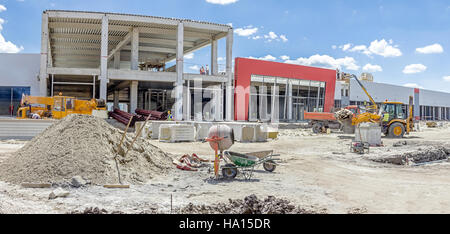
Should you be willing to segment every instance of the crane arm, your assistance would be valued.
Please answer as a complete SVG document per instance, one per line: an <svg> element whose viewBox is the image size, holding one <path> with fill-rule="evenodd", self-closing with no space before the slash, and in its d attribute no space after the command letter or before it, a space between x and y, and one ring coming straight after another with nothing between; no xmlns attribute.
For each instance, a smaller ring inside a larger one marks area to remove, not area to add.
<svg viewBox="0 0 450 234"><path fill-rule="evenodd" d="M378 107L371 95L370 95L365 87L357 77L357 76L353 74L352 76L357 82L361 87L372 103L373 109L377 110L378 108Z"/></svg>

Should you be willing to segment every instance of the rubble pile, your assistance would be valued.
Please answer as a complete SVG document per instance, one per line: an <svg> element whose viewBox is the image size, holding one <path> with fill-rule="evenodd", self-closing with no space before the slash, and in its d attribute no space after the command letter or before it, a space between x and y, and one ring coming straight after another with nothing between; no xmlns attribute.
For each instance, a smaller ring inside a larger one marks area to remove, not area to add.
<svg viewBox="0 0 450 234"><path fill-rule="evenodd" d="M106 209L102 209L97 207L87 207L89 208L85 208L85 210L81 211L77 210L67 213L69 214L124 214L123 212L119 211L108 212Z"/></svg>
<svg viewBox="0 0 450 234"><path fill-rule="evenodd" d="M440 146L435 146L431 147L428 147L424 149L420 149L416 151L404 153L403 154L377 158L372 159L373 161L383 163L388 163L398 165L410 165L430 162L444 160L449 159L450 153L450 147ZM399 145L403 142L399 142L398 145Z"/></svg>
<svg viewBox="0 0 450 234"><path fill-rule="evenodd" d="M339 121L343 121L349 119L351 119L353 116L353 112L347 109L342 109L336 112L335 113L335 118Z"/></svg>
<svg viewBox="0 0 450 234"><path fill-rule="evenodd" d="M269 196L263 200L258 199L256 195L251 195L241 199L229 199L229 203L219 203L211 205L195 205L191 203L184 207L176 211L176 213L187 214L312 214L325 213L328 212L324 209L319 209L312 207L307 209L293 205L288 200L276 198L273 196Z"/></svg>

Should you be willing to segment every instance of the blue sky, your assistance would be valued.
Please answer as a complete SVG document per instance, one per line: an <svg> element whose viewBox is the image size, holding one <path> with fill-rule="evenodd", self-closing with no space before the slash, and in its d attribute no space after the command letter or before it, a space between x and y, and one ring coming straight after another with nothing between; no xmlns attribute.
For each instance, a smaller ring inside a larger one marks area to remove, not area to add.
<svg viewBox="0 0 450 234"><path fill-rule="evenodd" d="M235 31L233 56L258 58L274 61L341 69L347 72L358 74L369 70L374 76L375 81L450 92L450 2L446 0L425 1L421 0L375 0L371 1L335 0L296 1L280 0L127 0L0 0L0 52L40 53L40 36L41 12L47 9L98 11L139 14L200 20L226 24L231 23ZM186 60L186 70L209 63L210 59L209 47L194 53L194 57ZM225 57L225 39L219 43L219 57Z"/></svg>

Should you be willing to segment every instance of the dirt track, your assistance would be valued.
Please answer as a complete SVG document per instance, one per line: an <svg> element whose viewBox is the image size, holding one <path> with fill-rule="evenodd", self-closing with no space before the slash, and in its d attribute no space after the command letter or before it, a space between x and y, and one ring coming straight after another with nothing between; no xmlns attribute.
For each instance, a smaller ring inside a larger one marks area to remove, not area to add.
<svg viewBox="0 0 450 234"><path fill-rule="evenodd" d="M324 208L331 213L345 213L355 208L360 208L370 213L450 213L450 162L445 162L415 167L376 163L368 159L375 155L388 152L407 152L417 148L406 146L396 148L391 146L399 140L383 139L384 147L371 149L371 154L362 156L349 153L350 136L334 134L328 135L314 136L282 136L278 139L266 143L236 144L231 150L239 152L249 152L273 149L282 155L283 162L274 173L267 173L259 168L250 182L239 178L234 181L217 181L210 179L212 174L205 168L198 172L187 172L174 169L167 175L156 178L151 183L126 190L109 190L96 186L79 189L68 189L71 193L69 197L47 200L51 189L26 189L0 182L0 213L63 213L75 210L83 210L87 207L99 207L111 211L115 210L131 213L150 212L157 209L161 212L170 212L170 196L173 195L173 206L177 207L191 202L197 204L209 204L217 202L226 202L229 198L240 199L253 193L262 198L269 195L288 199L298 205L318 210ZM153 141L154 144L178 157L186 153L196 153L202 157L212 159L212 152L208 144L198 143L184 143L172 144ZM434 141L438 144L450 141L450 128L441 129L425 129L421 132L412 133L405 141ZM0 146L0 161L22 145L3 142ZM294 130L283 130L285 134Z"/></svg>

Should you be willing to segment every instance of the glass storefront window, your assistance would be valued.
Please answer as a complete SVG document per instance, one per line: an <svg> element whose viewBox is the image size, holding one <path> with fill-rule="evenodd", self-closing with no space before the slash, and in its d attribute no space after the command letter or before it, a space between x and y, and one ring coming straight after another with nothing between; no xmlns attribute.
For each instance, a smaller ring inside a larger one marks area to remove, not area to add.
<svg viewBox="0 0 450 234"><path fill-rule="evenodd" d="M326 82L280 77L275 77L256 75L251 75L251 90L249 110L249 120L253 121L262 120L260 114L262 107L266 110L267 115L271 116L272 106L273 105L272 100L276 102L275 111L279 112L279 120L288 120L288 112L289 108L292 112L292 116L293 120L303 120L303 112L323 112L324 110ZM289 98L289 88L293 89ZM277 96L272 97L272 93ZM292 102L288 102L291 97ZM289 103L293 106L288 107Z"/></svg>

